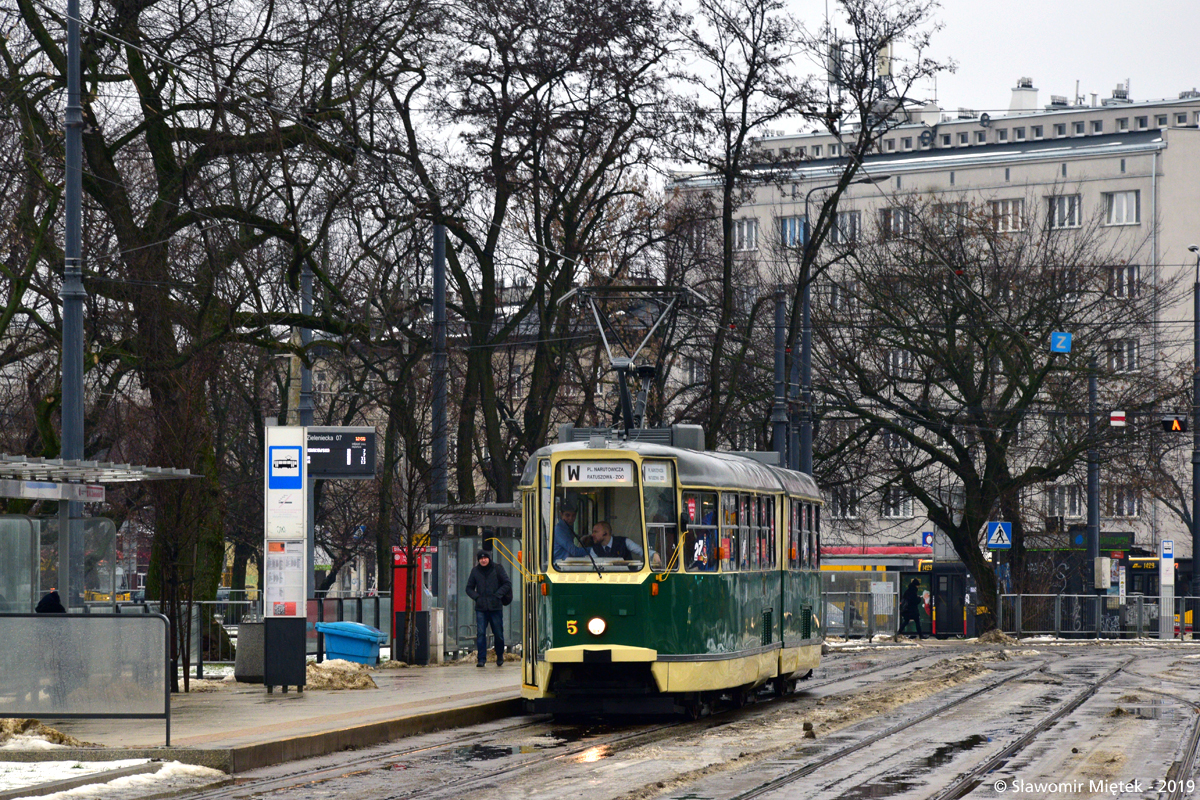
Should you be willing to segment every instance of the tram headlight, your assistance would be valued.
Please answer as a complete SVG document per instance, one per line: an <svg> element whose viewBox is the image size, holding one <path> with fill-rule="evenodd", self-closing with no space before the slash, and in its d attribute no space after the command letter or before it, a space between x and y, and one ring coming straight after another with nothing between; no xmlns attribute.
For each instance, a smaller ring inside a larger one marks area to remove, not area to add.
<svg viewBox="0 0 1200 800"><path fill-rule="evenodd" d="M593 635L598 636L602 634L606 629L606 623L602 618L594 617L588 621L587 626L588 631Z"/></svg>

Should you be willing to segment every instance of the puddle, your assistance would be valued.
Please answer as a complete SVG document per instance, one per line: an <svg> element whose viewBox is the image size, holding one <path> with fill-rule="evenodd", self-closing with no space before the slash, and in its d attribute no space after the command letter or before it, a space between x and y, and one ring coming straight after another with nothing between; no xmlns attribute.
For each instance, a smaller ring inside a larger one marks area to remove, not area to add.
<svg viewBox="0 0 1200 800"><path fill-rule="evenodd" d="M839 800L864 800L894 796L922 785L919 778L950 762L959 753L967 751L989 741L988 737L977 734L962 740L943 744L934 750L932 754L920 759L918 769L894 775L884 775L874 782L859 785L850 791L841 795Z"/></svg>

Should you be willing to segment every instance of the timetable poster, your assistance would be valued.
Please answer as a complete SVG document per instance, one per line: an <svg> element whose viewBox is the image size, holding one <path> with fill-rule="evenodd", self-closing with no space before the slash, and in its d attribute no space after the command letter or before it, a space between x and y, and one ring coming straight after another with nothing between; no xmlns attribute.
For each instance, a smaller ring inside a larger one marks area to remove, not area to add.
<svg viewBox="0 0 1200 800"><path fill-rule="evenodd" d="M306 617L306 572L305 567L306 549L304 540L268 540L266 550L264 615L268 617Z"/></svg>

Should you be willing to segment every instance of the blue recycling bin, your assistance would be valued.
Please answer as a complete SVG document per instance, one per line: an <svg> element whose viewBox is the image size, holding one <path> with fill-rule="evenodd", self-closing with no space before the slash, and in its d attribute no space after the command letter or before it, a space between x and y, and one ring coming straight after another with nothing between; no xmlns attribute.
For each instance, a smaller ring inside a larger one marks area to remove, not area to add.
<svg viewBox="0 0 1200 800"><path fill-rule="evenodd" d="M378 663L379 657L380 645L388 639L387 635L375 628L361 623L342 621L344 622L316 623L316 630L324 636L325 659L340 659L374 666Z"/></svg>

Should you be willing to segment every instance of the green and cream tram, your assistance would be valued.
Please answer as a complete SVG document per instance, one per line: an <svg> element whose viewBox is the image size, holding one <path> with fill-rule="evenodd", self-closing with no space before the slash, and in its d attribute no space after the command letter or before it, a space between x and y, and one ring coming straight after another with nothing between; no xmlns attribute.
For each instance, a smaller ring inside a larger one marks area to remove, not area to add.
<svg viewBox="0 0 1200 800"><path fill-rule="evenodd" d="M561 443L539 449L528 462L521 481L524 590L522 695L534 710L561 713L683 712L697 715L723 696L737 704L769 681L778 693L787 693L818 664L822 640L818 620L821 585L818 560L821 498L811 477L740 455L594 437L590 442Z"/></svg>

